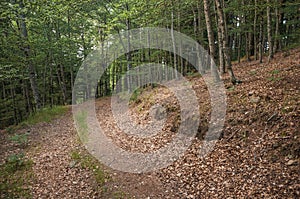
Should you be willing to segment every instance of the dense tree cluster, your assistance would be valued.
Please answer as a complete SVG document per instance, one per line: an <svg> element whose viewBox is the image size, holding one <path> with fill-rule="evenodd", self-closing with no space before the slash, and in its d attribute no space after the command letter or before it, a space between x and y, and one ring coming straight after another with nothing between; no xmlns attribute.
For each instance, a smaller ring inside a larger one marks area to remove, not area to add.
<svg viewBox="0 0 300 199"><path fill-rule="evenodd" d="M221 73L228 71L232 78L232 83L236 82L231 66L231 60L261 60L264 54L268 55L270 60L276 52L292 46L299 45L300 31L300 16L299 1L295 0L215 0L211 1L207 0L117 0L82 0L78 1L46 0L12 0L0 2L0 31L1 37L0 54L0 128L14 123L18 123L42 107L67 104L71 103L72 89L77 72L83 61L92 49L106 39L108 35L135 28L144 27L162 27L181 32L193 38L208 50L218 64ZM97 96L110 95L115 86L118 79L129 69L143 62L167 63L183 73L189 73L187 61L168 52L157 50L144 49L139 51L130 52L114 61L98 83Z"/></svg>

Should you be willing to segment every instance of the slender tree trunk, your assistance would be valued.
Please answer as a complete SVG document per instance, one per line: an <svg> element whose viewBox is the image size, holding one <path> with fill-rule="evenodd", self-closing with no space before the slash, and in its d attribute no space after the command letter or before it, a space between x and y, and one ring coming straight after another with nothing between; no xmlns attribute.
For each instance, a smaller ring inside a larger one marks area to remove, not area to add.
<svg viewBox="0 0 300 199"><path fill-rule="evenodd" d="M128 53L126 54L127 62L127 71L130 71L132 67L132 61L131 44L131 38L130 40L131 34L130 36L131 23L129 18L126 19L127 36L127 41ZM127 87L129 93L131 90L131 78L128 74L127 77ZM129 12L130 11L129 6L128 2L127 4L126 2L126 10Z"/></svg>
<svg viewBox="0 0 300 199"><path fill-rule="evenodd" d="M242 41L242 37L241 33L238 33L238 63L242 62L241 61L241 50L242 44L241 46Z"/></svg>
<svg viewBox="0 0 300 199"><path fill-rule="evenodd" d="M36 71L34 66L31 60L31 49L28 43L28 33L27 29L26 18L24 14L19 14L20 21L20 25L21 35L25 43L24 48L25 58L26 56L29 72L29 78L35 101L37 111L38 110L42 107L41 106L40 93L39 92L36 80ZM24 8L23 1L20 1L19 5L22 10Z"/></svg>
<svg viewBox="0 0 300 199"><path fill-rule="evenodd" d="M178 10L177 13L177 31L181 32L181 9L180 7L176 10ZM177 56L179 60L178 61L179 65L178 63L178 67L180 67L181 74L184 75L185 75L184 68L184 61L182 56ZM180 40L179 50L179 54L182 55L182 40ZM179 0L178 0L177 4L180 6L181 5L181 1ZM178 69L179 71L179 68Z"/></svg>
<svg viewBox="0 0 300 199"><path fill-rule="evenodd" d="M225 27L223 11L220 0L215 0L220 23L219 25L221 29L222 37L223 49L226 66L231 79L231 82L234 84L238 83L238 81L236 78L232 69L231 58L229 50L228 43L227 33Z"/></svg>
<svg viewBox="0 0 300 199"><path fill-rule="evenodd" d="M260 23L259 34L259 46L258 44L259 48L259 62L262 63L263 61L263 47L264 49L263 44L264 46L263 41L263 18L261 15L260 19Z"/></svg>
<svg viewBox="0 0 300 199"><path fill-rule="evenodd" d="M14 83L12 83L13 82L15 81L13 79L12 81L10 84L11 85L10 88L11 95L12 99L14 118L14 124L18 124L17 111L16 103L15 94L15 87Z"/></svg>
<svg viewBox="0 0 300 199"><path fill-rule="evenodd" d="M220 23L218 19L217 12L215 14L216 24L218 31L218 43L219 59L219 69L221 74L224 74L225 72L224 53L223 55L222 35L221 30L221 29L219 25ZM215 7L214 8L215 10Z"/></svg>
<svg viewBox="0 0 300 199"><path fill-rule="evenodd" d="M74 75L73 64L71 60L71 55L69 59L70 66L69 71L70 69L70 85L71 91L73 90L74 82ZM68 9L67 16L68 32L69 45L71 48L71 19L70 12ZM70 99L69 103L72 103L71 96L70 97L69 95Z"/></svg>
<svg viewBox="0 0 300 199"><path fill-rule="evenodd" d="M206 23L208 35L209 44L210 56L208 59L209 66L211 70L212 75L214 79L216 82L220 81L220 77L219 77L217 69L213 63L213 61L215 57L215 50L214 37L212 29L212 27L210 19L210 8L208 0L204 0L204 10Z"/></svg>
<svg viewBox="0 0 300 199"><path fill-rule="evenodd" d="M205 19L206 21L207 30L209 45L209 53L210 55L214 60L215 56L215 51L214 36L212 28L212 26L210 18L211 17L210 10L209 1L207 0L203 0L204 6Z"/></svg>
<svg viewBox="0 0 300 199"><path fill-rule="evenodd" d="M173 63L174 61L173 65L175 69L175 78L178 79L178 73L177 75L178 67L177 62L176 49L176 45L174 35L174 14L172 9L171 18L171 36L172 40L173 52Z"/></svg>
<svg viewBox="0 0 300 199"><path fill-rule="evenodd" d="M269 50L268 48L269 52L268 61L272 61L270 60L273 59L273 50L272 35L272 26L271 28L272 24L271 15L270 0L267 0L267 24L268 40L268 44Z"/></svg>
<svg viewBox="0 0 300 199"><path fill-rule="evenodd" d="M280 17L278 0L275 2L277 3L275 9L276 22L275 29L275 37L274 41L273 52L276 53L278 49L279 37L279 29Z"/></svg>
<svg viewBox="0 0 300 199"><path fill-rule="evenodd" d="M197 15L196 10L193 9L194 23L193 22L194 28L194 35L196 39L197 37L198 43L200 39L198 39L200 34L201 34L199 30L198 25L200 23L199 21L197 25ZM203 69L201 57L200 52L199 46L197 45L196 53L197 57L197 62L195 62L199 65L197 67L199 72L202 74L204 74L204 69ZM199 17L200 14L198 13L198 21L201 17ZM198 8L199 3L198 2L197 6ZM197 7L198 11L199 12L199 8L198 9ZM194 56L193 54L192 56Z"/></svg>
<svg viewBox="0 0 300 199"><path fill-rule="evenodd" d="M257 28L257 0L253 1L255 2L255 6L254 17L253 27L254 43L254 59L256 60L258 59L257 48L257 32L256 34Z"/></svg>

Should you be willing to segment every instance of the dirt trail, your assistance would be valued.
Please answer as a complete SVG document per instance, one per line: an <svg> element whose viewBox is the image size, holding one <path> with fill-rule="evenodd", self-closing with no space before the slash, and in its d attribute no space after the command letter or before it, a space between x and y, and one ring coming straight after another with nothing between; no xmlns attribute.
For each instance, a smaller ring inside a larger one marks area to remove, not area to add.
<svg viewBox="0 0 300 199"><path fill-rule="evenodd" d="M299 107L300 65L300 50L296 49L287 54L283 53L276 55L276 59L269 64L243 63L236 70L237 76L243 80L243 84L232 87L229 83L229 78L225 76L224 81L227 89L228 103L227 113L223 136L216 145L213 152L204 159L200 159L197 155L202 143L201 139L196 139L184 156L166 168L153 173L141 174L133 174L114 171L102 165L101 169L105 171L106 175L104 183L100 185L93 173L92 169L82 167L79 161L72 159L75 152L83 155L87 153L82 145L78 140L73 124L73 118L70 110L66 115L47 124L43 123L21 130L19 132L30 132L30 139L29 146L25 149L26 155L33 160L33 180L28 187L31 191L33 198L300 198L300 192L300 159L300 136L299 131L300 111ZM102 124L111 137L116 129L112 116L109 114L110 98L104 98L96 101L98 115L106 118ZM142 101L138 102L132 112L140 115L140 122L146 122L150 104L156 102L162 102L154 97L152 102ZM2 162L8 155L19 149L6 142L7 135L1 134L0 158ZM206 88L202 81L193 77L190 78L201 102L206 96ZM142 141L130 139L123 142L123 147L133 150L140 147L145 148ZM170 120L166 128L166 134L161 135L163 139L169 139L176 125ZM208 105L204 103L201 110L207 117L209 110ZM173 99L163 88L158 88L158 93L164 93L166 98ZM203 128L199 130L200 134L205 129L206 117L200 121ZM118 139L128 139L117 133ZM143 107L145 111L135 108ZM175 119L175 111L171 118ZM153 143L162 139L154 139ZM143 97L148 96L147 90ZM126 142L130 145L126 147Z"/></svg>

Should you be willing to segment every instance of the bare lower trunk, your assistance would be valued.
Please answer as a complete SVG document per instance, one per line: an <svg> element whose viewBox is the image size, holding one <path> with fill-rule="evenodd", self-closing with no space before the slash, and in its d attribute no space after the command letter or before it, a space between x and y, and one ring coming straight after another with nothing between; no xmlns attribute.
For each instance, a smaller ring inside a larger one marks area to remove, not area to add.
<svg viewBox="0 0 300 199"><path fill-rule="evenodd" d="M276 53L278 49L279 37L279 30L280 16L278 6L276 6L275 11L276 18L275 33L275 37L274 41L273 52Z"/></svg>
<svg viewBox="0 0 300 199"><path fill-rule="evenodd" d="M210 56L207 60L209 64L211 71L213 77L215 81L219 81L220 79L217 69L213 63L213 59L215 58L215 50L214 37L212 29L212 27L210 19L210 9L209 5L208 0L204 0L204 10L206 22L207 29L208 35L209 44Z"/></svg>
<svg viewBox="0 0 300 199"><path fill-rule="evenodd" d="M226 65L231 79L231 81L234 85L235 84L238 82L236 78L232 69L231 58L229 50L229 47L227 39L227 33L225 27L223 11L220 0L215 0L217 9L217 11L219 19L219 25L221 30L223 47L223 51Z"/></svg>
<svg viewBox="0 0 300 199"><path fill-rule="evenodd" d="M259 38L259 46L258 44L259 48L259 60L261 64L263 60L262 61L263 57L263 17L261 17L260 22Z"/></svg>
<svg viewBox="0 0 300 199"><path fill-rule="evenodd" d="M255 11L254 18L253 28L254 40L254 59L256 60L258 59L257 46L257 35L256 31L257 27L256 28L257 24L257 0L255 0L255 9L254 13Z"/></svg>
<svg viewBox="0 0 300 199"><path fill-rule="evenodd" d="M219 25L217 14L215 15L216 21L216 25L218 28L218 43L219 59L219 69L221 74L224 74L225 72L224 54L223 53L222 36L221 29Z"/></svg>
<svg viewBox="0 0 300 199"><path fill-rule="evenodd" d="M175 78L178 79L178 73L177 75L178 67L177 62L176 51L176 47L174 35L174 15L172 10L171 17L171 21L172 19L171 26L171 36L172 40L173 54L173 63L174 61L173 65L175 69Z"/></svg>
<svg viewBox="0 0 300 199"><path fill-rule="evenodd" d="M268 39L269 55L268 60L269 62L272 58L273 60L273 49L272 36L272 32L271 34L272 30L271 23L272 23L271 18L271 9L269 3L270 5L270 0L267 0L267 5L268 3L267 10L267 25Z"/></svg>

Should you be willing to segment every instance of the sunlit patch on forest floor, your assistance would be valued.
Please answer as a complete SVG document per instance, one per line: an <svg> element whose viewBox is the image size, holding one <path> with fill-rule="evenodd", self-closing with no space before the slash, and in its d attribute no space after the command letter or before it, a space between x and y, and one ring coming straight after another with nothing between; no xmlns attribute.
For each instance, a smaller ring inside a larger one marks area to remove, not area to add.
<svg viewBox="0 0 300 199"><path fill-rule="evenodd" d="M288 52L278 53L270 63L245 62L233 66L237 77L242 80L242 84L232 86L227 75L223 78L227 94L227 112L225 124L222 136L211 153L202 160L197 156L202 143L202 139L206 132L210 113L210 106L207 89L202 79L196 76L188 77L199 99L201 117L197 136L184 156L168 167L155 172L143 174L131 174L112 170L101 164L91 156L87 152L81 143L74 128L72 115L70 110L62 116L51 121L22 127L15 131L10 128L0 133L0 157L1 161L0 198L14 197L33 198L165 198L298 198L300 194L300 135L299 131L300 111L299 107L300 65L300 49L295 49ZM178 116L179 107L174 96L166 88L157 87L153 89L147 88L134 98L130 105L132 114L137 123L147 123L151 117L149 113L150 107L158 103L164 104L168 117L164 130L152 139L139 139L126 135L120 131L116 125L113 117L109 110L111 105L109 96L96 100L96 109L101 124L107 135L113 139L118 146L130 151L148 152L159 148L170 141L178 129L180 122Z"/></svg>

